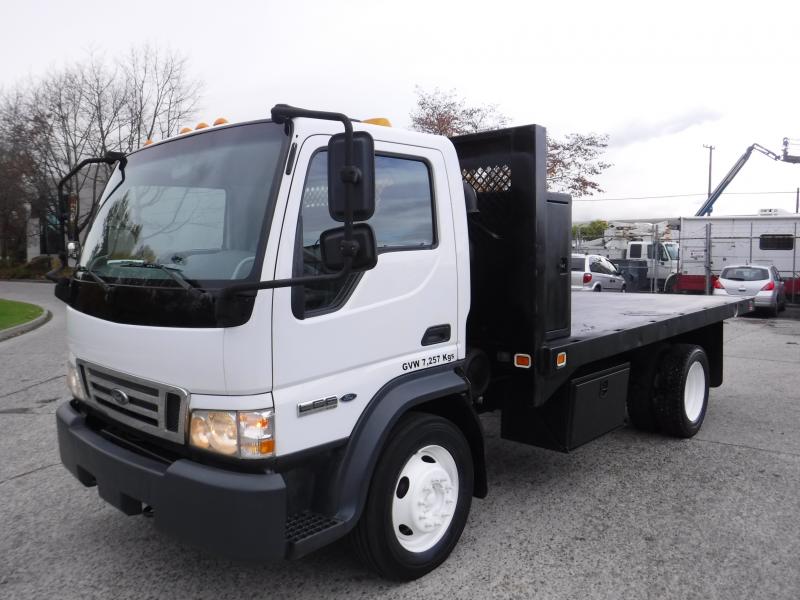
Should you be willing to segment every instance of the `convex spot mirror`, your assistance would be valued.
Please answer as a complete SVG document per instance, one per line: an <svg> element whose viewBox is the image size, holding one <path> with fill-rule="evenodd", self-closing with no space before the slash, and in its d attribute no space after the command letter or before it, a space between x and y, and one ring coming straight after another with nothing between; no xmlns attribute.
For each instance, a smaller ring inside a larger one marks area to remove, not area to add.
<svg viewBox="0 0 800 600"><path fill-rule="evenodd" d="M371 269L377 264L377 248L374 233L371 227L363 222L353 225L352 240L357 244L358 250L352 262L352 271L363 271ZM334 271L341 271L344 267L344 256L342 252L342 243L344 239L344 226L324 231L320 236L320 247L322 263L327 270Z"/></svg>
<svg viewBox="0 0 800 600"><path fill-rule="evenodd" d="M67 245L67 252L69 257L74 259L78 259L80 254L80 246L79 242L74 241L70 241Z"/></svg>
<svg viewBox="0 0 800 600"><path fill-rule="evenodd" d="M346 205L348 188L350 188L352 203L352 221L365 221L372 217L375 207L375 173L374 142L372 136L366 132L353 132L353 148L351 165L357 169L358 175L356 182L348 183L343 180L342 171L346 163L346 139L344 133L333 135L328 143L328 170L329 212L332 219L341 223L346 220Z"/></svg>

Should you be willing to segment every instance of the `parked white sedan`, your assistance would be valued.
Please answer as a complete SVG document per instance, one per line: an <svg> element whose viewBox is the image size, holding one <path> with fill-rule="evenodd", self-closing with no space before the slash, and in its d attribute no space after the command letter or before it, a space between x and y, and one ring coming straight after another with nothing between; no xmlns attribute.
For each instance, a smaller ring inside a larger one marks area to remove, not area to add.
<svg viewBox="0 0 800 600"><path fill-rule="evenodd" d="M725 266L718 279L714 280L714 295L723 295L754 296L756 308L767 309L773 316L777 316L778 312L785 309L786 301L785 284L775 266L758 265Z"/></svg>
<svg viewBox="0 0 800 600"><path fill-rule="evenodd" d="M573 253L571 259L571 287L573 291L592 291L596 292L607 291L626 292L625 279L608 259L599 255Z"/></svg>

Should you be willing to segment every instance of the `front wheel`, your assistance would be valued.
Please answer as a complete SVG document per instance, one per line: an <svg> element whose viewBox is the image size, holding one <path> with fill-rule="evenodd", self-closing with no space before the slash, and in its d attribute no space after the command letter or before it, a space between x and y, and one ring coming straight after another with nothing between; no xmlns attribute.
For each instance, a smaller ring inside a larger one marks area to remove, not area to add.
<svg viewBox="0 0 800 600"><path fill-rule="evenodd" d="M413 580L433 570L447 558L457 543L465 525L471 504L474 473L470 449L461 431L449 421L434 415L411 412L404 416L395 428L377 463L363 514L353 533L354 547L363 561L382 576L396 580Z"/></svg>
<svg viewBox="0 0 800 600"><path fill-rule="evenodd" d="M675 344L661 359L655 384L654 406L656 419L662 432L672 436L686 438L693 437L700 429L706 414L709 392L709 365L707 355L701 347L689 344Z"/></svg>

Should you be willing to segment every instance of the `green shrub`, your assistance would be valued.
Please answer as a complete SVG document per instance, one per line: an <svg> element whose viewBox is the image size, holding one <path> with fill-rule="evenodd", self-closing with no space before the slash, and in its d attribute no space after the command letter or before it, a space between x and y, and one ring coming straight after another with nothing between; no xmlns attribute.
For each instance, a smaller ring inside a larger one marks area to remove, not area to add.
<svg viewBox="0 0 800 600"><path fill-rule="evenodd" d="M57 264L57 258L45 255L34 257L34 258L26 264L13 264L8 261L0 261L0 279L43 279L45 274L52 269L51 264Z"/></svg>

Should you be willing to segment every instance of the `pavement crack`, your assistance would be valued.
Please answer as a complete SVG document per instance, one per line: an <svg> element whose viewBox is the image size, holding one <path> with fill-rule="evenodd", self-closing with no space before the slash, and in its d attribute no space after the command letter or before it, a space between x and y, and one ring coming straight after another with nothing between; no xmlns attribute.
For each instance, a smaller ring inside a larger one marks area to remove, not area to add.
<svg viewBox="0 0 800 600"><path fill-rule="evenodd" d="M47 379L37 382L16 390L2 394L0 394L0 398L4 398L32 388L45 383L61 378L65 376L63 373Z"/></svg>
<svg viewBox="0 0 800 600"><path fill-rule="evenodd" d="M28 471L15 475L3 480L0 480L0 485L26 476L61 464L60 462L57 462L32 469Z"/></svg>
<svg viewBox="0 0 800 600"><path fill-rule="evenodd" d="M720 445L739 448L752 450L776 455L789 456L797 458L800 458L800 453L775 450L759 447L742 444L739 444L714 440L698 438L696 436L696 441Z"/></svg>

